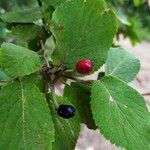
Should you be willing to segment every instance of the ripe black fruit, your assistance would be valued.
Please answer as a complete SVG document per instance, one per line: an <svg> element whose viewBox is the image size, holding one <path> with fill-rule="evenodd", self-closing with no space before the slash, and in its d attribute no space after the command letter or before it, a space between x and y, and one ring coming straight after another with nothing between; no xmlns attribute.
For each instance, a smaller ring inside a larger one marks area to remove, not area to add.
<svg viewBox="0 0 150 150"><path fill-rule="evenodd" d="M61 104L57 110L57 114L61 117L65 118L66 119L72 118L75 114L76 111L74 107L70 105Z"/></svg>

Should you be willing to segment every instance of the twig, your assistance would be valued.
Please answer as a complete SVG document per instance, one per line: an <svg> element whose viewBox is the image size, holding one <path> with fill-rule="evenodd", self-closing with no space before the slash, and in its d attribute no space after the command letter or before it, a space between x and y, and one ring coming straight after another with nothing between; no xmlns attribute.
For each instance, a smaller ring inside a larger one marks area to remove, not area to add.
<svg viewBox="0 0 150 150"><path fill-rule="evenodd" d="M141 85L142 81L137 77L136 78L136 79Z"/></svg>
<svg viewBox="0 0 150 150"><path fill-rule="evenodd" d="M46 75L45 78L45 82L44 80L45 88L45 95L47 96L49 91L48 88L49 90L48 79Z"/></svg>
<svg viewBox="0 0 150 150"><path fill-rule="evenodd" d="M150 96L150 93L144 93L141 95L146 96Z"/></svg>
<svg viewBox="0 0 150 150"><path fill-rule="evenodd" d="M46 87L49 89L44 90L48 92L47 93L49 92L50 89L51 95L51 99L55 107L56 110L59 106L56 99L55 92L55 79L53 79L53 75L55 74L52 74L51 75L49 78L47 77L46 78L46 85L47 83ZM45 63L48 69L50 70L51 69L48 58L46 55L44 58L45 59ZM47 74L47 76L49 75L51 74L49 74L48 73L48 71ZM49 102L50 104L50 101Z"/></svg>
<svg viewBox="0 0 150 150"><path fill-rule="evenodd" d="M49 62L48 57L46 55L44 58L46 66L48 67L46 68L51 68Z"/></svg>
<svg viewBox="0 0 150 150"><path fill-rule="evenodd" d="M10 81L8 81L0 80L0 83L6 83Z"/></svg>
<svg viewBox="0 0 150 150"><path fill-rule="evenodd" d="M54 85L51 84L50 87L51 93L51 97L53 102L56 109L58 109L59 106L56 99L55 93L55 89Z"/></svg>
<svg viewBox="0 0 150 150"><path fill-rule="evenodd" d="M40 40L40 43L42 50L45 50L45 48L43 40Z"/></svg>

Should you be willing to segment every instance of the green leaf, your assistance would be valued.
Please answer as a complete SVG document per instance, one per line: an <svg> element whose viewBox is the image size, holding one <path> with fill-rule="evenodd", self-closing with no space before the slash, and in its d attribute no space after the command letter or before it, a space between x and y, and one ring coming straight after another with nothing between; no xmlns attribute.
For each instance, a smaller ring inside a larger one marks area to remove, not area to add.
<svg viewBox="0 0 150 150"><path fill-rule="evenodd" d="M41 94L39 90L33 83L25 81L17 81L11 84L8 84L1 89L0 92L0 142L0 149L5 150L11 149L14 150L27 149L34 150L47 150L52 148L52 143L54 140L54 127L49 109L45 98L43 94Z"/></svg>
<svg viewBox="0 0 150 150"><path fill-rule="evenodd" d="M44 91L44 87L43 78L41 75L37 74L32 74L30 75L24 77L24 78L26 81L27 82L35 84L43 94Z"/></svg>
<svg viewBox="0 0 150 150"><path fill-rule="evenodd" d="M57 115L56 110L53 110L52 113L53 120L55 128L55 142L53 144L53 150L62 150L62 147L65 150L72 150L74 149L79 135L80 129L80 121L79 116L77 111L76 114L73 118L69 119L66 119L62 118ZM71 104L68 100L68 99L61 97L57 97L58 103L61 104Z"/></svg>
<svg viewBox="0 0 150 150"><path fill-rule="evenodd" d="M1 67L3 71L11 77L21 77L25 75L28 75L37 71L38 70L42 67L44 62L42 60L39 55L38 55L34 52L27 49L23 47L8 43L4 43L6 44L3 44L0 50L0 69Z"/></svg>
<svg viewBox="0 0 150 150"><path fill-rule="evenodd" d="M68 85L65 86L64 93L64 97L67 97L72 103L76 108L78 111L80 116L81 122L86 124L90 129L94 129L96 128L91 111L90 102L90 94L91 96L90 88L83 84L79 83L72 83L70 86Z"/></svg>
<svg viewBox="0 0 150 150"><path fill-rule="evenodd" d="M43 0L45 4L50 5L55 7L66 1L67 0Z"/></svg>
<svg viewBox="0 0 150 150"><path fill-rule="evenodd" d="M106 75L111 75L116 77L126 82L129 82L133 80L139 71L140 67L140 61L129 51L122 48L111 48L108 54L108 58L106 64Z"/></svg>
<svg viewBox="0 0 150 150"><path fill-rule="evenodd" d="M57 49L53 55L53 59L56 63L60 63L64 66L68 68L75 69L75 64L81 59L89 58L93 61L95 70L96 70L103 65L106 59L107 54L108 50L112 43L113 38L116 32L117 24L115 15L112 10L108 9L107 8L103 0L93 0L95 1L87 0L70 0L72 1L67 1L58 7L56 9L53 15L51 23L51 30L56 40L57 45Z"/></svg>
<svg viewBox="0 0 150 150"><path fill-rule="evenodd" d="M36 8L32 8L23 10L19 10L7 12L4 14L0 16L0 17L4 22L13 23L33 23L34 21L38 21L37 20L42 18L41 9L38 7L34 7Z"/></svg>
<svg viewBox="0 0 150 150"><path fill-rule="evenodd" d="M35 40L37 41L37 39L42 39L43 35L43 31L41 27L31 24L29 25L30 24L26 25L26 24L24 25L18 25L13 28L11 34L9 35L8 36L15 39L16 44L21 46L26 47L28 48L31 41L31 43L33 44L33 42L32 41ZM37 46L37 42L36 43Z"/></svg>
<svg viewBox="0 0 150 150"><path fill-rule="evenodd" d="M51 0L51 5L56 7L57 6L65 2L67 0Z"/></svg>
<svg viewBox="0 0 150 150"><path fill-rule="evenodd" d="M40 6L38 5L38 1L36 0L20 0L22 1L18 0L2 0L0 6L1 4L1 8L2 8L6 11L12 11L21 10L28 9Z"/></svg>
<svg viewBox="0 0 150 150"><path fill-rule="evenodd" d="M143 98L139 93L130 87L120 80L115 78L115 77L108 76L103 78L103 79L99 81L95 81L92 88L91 105L94 118L95 121L99 128L101 133L109 140L113 143L128 150L149 150L150 148L150 113L149 113Z"/></svg>

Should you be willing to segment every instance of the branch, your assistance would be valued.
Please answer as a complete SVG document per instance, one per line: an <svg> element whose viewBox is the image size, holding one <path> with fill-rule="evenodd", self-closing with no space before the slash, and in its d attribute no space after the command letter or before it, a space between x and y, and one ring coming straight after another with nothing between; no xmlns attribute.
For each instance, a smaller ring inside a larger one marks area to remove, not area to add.
<svg viewBox="0 0 150 150"><path fill-rule="evenodd" d="M150 96L150 93L144 93L141 95L146 96Z"/></svg>

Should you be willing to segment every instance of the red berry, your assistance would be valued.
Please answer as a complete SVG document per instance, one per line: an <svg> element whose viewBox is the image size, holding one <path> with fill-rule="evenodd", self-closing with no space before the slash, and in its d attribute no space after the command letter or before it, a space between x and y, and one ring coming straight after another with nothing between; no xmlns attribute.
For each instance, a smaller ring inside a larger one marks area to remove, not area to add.
<svg viewBox="0 0 150 150"><path fill-rule="evenodd" d="M77 62L76 66L76 70L80 73L82 74L86 74L90 73L93 69L93 64L91 60L87 59L82 59L84 60L79 60L81 61Z"/></svg>

